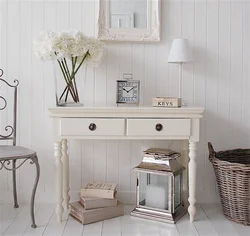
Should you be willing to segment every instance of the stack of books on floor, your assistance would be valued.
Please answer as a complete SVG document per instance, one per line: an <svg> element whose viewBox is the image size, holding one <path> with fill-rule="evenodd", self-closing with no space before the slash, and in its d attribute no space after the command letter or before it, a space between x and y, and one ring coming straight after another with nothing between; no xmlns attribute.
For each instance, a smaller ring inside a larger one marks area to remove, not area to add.
<svg viewBox="0 0 250 236"><path fill-rule="evenodd" d="M94 182L92 183L88 183L85 187L81 188L80 198L79 201L70 203L71 207L70 215L79 221L83 224L87 224L112 218L124 215L124 203L117 201L116 196L116 190L117 184L107 183Z"/></svg>

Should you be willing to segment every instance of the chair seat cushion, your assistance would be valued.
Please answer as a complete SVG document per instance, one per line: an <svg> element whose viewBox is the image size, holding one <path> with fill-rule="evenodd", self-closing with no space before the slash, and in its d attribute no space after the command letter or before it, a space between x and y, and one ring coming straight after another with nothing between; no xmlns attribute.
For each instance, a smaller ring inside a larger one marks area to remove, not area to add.
<svg viewBox="0 0 250 236"><path fill-rule="evenodd" d="M0 159L18 159L27 158L31 157L36 156L36 152L30 149L24 147L18 146L12 146L2 145L4 146L0 146Z"/></svg>

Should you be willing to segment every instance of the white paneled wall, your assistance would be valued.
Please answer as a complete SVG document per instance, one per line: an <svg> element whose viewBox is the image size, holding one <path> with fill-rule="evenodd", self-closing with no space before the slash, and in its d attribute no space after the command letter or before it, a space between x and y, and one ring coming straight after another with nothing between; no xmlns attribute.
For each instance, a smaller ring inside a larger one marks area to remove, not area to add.
<svg viewBox="0 0 250 236"><path fill-rule="evenodd" d="M198 172L197 185L198 201L202 202L218 200L214 174L211 164L208 159L207 142L211 140L216 150L250 146L249 103L250 86L249 81L250 45L250 2L233 0L162 0L161 10L162 16L162 39L160 43L107 43L105 50L105 58L102 64L96 69L88 68L86 82L80 78L80 89L85 106L109 106L115 104L115 96L116 82L122 72L132 72L135 78L141 80L141 103L145 105L151 105L151 98L157 96L178 96L178 66L167 64L167 59L172 40L179 37L188 38L192 51L193 63L183 65L183 98L188 105L192 105L205 107L204 117L201 122L201 138L198 148ZM52 66L50 62L42 64L32 53L32 39L39 31L44 29L59 30L73 28L81 30L90 36L95 36L97 32L97 19L98 1L90 0L72 1L2 0L0 8L1 23L0 40L0 68L4 69L6 78L10 81L17 77L20 81L19 93L18 126L18 143L35 149L39 156L41 167L41 177L36 200L48 202L54 201L54 168L51 120L48 115L48 107L54 106L54 92ZM131 168L139 163L144 149L151 147L169 147L177 150L181 149L181 142L149 141L107 141L77 140L70 142L70 173L71 195L73 199L81 186L90 180L113 181L118 182L120 191L126 194L135 191L135 176ZM34 175L33 167L27 163L18 173L18 185L21 201L28 201ZM11 174L1 170L0 175L0 201L11 201ZM9 117L1 115L1 126Z"/></svg>

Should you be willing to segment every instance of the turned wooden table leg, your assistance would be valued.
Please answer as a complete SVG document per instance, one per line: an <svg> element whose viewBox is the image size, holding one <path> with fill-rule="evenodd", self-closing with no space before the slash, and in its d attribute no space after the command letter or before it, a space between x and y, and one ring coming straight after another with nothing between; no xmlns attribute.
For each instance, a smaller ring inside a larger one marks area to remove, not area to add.
<svg viewBox="0 0 250 236"><path fill-rule="evenodd" d="M60 141L55 141L54 144L54 151L55 165L56 183L55 181L56 195L56 209L55 211L57 215L57 221L60 222L62 221L63 208L62 205L62 197L63 179L62 180L63 172L63 168L61 159L62 155L62 142Z"/></svg>
<svg viewBox="0 0 250 236"><path fill-rule="evenodd" d="M64 201L63 204L64 210L68 210L69 208L69 202L70 198L69 193L70 188L69 187L69 161L68 150L67 139L63 139L62 142L62 153L63 171L63 197Z"/></svg>
<svg viewBox="0 0 250 236"><path fill-rule="evenodd" d="M196 143L194 142L189 142L189 156L190 160L188 165L189 169L189 196L188 200L190 205L189 204L188 210L190 217L190 222L194 222L194 218L196 213L196 206L195 208L196 198L195 194L196 190Z"/></svg>
<svg viewBox="0 0 250 236"><path fill-rule="evenodd" d="M182 165L186 168L183 172L183 199L184 207L187 208L188 208L189 205L188 200L189 191L188 186L188 171L189 153L189 144L188 140L183 140L182 143L182 154L181 161Z"/></svg>

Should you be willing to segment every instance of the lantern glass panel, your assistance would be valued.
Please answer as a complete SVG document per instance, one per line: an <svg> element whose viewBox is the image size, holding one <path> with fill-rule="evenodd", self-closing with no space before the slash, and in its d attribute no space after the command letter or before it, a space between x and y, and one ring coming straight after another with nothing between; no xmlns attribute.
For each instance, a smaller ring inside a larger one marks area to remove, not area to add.
<svg viewBox="0 0 250 236"><path fill-rule="evenodd" d="M175 176L174 181L174 205L175 209L179 206L181 205L182 201L182 174L178 174L180 175Z"/></svg>
<svg viewBox="0 0 250 236"><path fill-rule="evenodd" d="M143 172L139 172L139 205L147 207L159 209L164 210L168 210L169 203L169 199L171 195L171 193L169 193L169 181L171 180L171 176L163 175L157 175Z"/></svg>

